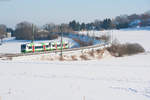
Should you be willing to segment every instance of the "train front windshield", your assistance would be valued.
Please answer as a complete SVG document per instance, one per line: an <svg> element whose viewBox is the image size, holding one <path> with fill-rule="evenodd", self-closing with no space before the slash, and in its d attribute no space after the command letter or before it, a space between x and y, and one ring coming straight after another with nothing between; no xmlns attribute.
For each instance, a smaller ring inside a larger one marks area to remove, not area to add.
<svg viewBox="0 0 150 100"><path fill-rule="evenodd" d="M26 49L26 45L24 44L21 45L21 50L25 50Z"/></svg>

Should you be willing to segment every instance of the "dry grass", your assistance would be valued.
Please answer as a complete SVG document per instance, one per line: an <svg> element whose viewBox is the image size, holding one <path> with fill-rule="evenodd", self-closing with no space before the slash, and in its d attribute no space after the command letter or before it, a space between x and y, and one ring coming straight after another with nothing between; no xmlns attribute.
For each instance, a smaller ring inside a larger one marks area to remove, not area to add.
<svg viewBox="0 0 150 100"><path fill-rule="evenodd" d="M65 60L63 56L60 56L59 59L60 61L64 61Z"/></svg>
<svg viewBox="0 0 150 100"><path fill-rule="evenodd" d="M83 60L89 60L87 56L86 55L82 55L79 57Z"/></svg>
<svg viewBox="0 0 150 100"><path fill-rule="evenodd" d="M90 56L95 57L94 51L95 52L93 49L92 51L88 52Z"/></svg>
<svg viewBox="0 0 150 100"><path fill-rule="evenodd" d="M95 51L99 54L100 53L101 53L102 50L99 49Z"/></svg>
<svg viewBox="0 0 150 100"><path fill-rule="evenodd" d="M71 56L71 57L73 61L77 61L78 60L76 56L74 55Z"/></svg>
<svg viewBox="0 0 150 100"><path fill-rule="evenodd" d="M97 51L96 49L96 52L98 56L98 57L96 58L101 59L104 53L105 49L101 50L102 49L98 49Z"/></svg>

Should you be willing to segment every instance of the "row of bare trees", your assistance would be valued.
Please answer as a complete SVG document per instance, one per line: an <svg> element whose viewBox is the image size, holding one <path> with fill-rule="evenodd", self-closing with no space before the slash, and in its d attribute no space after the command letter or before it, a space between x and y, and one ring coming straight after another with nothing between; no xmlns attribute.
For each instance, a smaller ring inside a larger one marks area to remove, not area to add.
<svg viewBox="0 0 150 100"><path fill-rule="evenodd" d="M46 39L50 40L53 39L57 38L59 34L60 33L62 32L67 33L72 32L72 29L66 24L56 25L52 23L48 23L50 24L43 25L43 27L40 27L40 28L35 25L31 24L33 23L27 22L22 22L18 24L17 23L16 28L14 32L14 37L15 35L16 39L25 40L33 40L33 38L37 40Z"/></svg>
<svg viewBox="0 0 150 100"><path fill-rule="evenodd" d="M0 46L2 43L3 39L6 35L6 33L7 27L5 25L1 24L0 27L0 41L1 39Z"/></svg>

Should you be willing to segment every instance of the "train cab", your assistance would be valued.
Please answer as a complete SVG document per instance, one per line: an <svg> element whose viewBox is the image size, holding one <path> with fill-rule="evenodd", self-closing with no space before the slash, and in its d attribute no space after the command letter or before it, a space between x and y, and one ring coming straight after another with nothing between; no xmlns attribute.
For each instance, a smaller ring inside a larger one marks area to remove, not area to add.
<svg viewBox="0 0 150 100"><path fill-rule="evenodd" d="M25 52L26 50L26 44L21 44L21 52Z"/></svg>

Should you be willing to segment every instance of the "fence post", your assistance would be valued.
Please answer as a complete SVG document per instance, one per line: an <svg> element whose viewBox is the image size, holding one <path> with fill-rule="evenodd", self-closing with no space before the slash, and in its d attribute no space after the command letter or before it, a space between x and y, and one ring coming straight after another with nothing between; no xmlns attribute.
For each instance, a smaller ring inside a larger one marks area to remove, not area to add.
<svg viewBox="0 0 150 100"><path fill-rule="evenodd" d="M83 96L83 100L85 100L85 96Z"/></svg>

